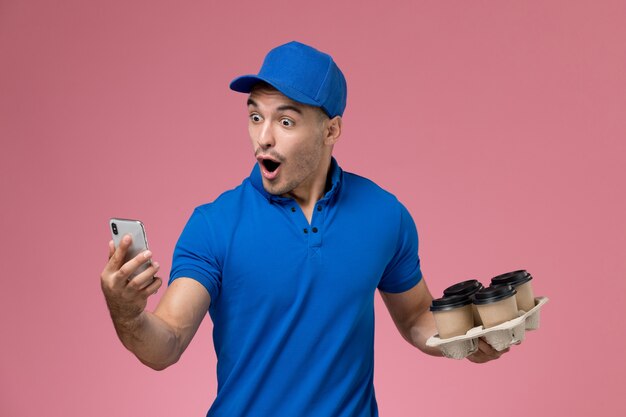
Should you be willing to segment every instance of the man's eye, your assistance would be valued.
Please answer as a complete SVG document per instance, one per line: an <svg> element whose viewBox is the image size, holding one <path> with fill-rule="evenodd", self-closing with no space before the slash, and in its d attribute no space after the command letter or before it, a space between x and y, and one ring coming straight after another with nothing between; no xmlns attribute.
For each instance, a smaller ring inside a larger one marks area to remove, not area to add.
<svg viewBox="0 0 626 417"><path fill-rule="evenodd" d="M294 125L294 122L291 120L286 118L282 118L280 122L284 127L290 127Z"/></svg>
<svg viewBox="0 0 626 417"><path fill-rule="evenodd" d="M253 122L260 122L261 120L261 119L260 115L256 114L251 114L250 116L250 120Z"/></svg>

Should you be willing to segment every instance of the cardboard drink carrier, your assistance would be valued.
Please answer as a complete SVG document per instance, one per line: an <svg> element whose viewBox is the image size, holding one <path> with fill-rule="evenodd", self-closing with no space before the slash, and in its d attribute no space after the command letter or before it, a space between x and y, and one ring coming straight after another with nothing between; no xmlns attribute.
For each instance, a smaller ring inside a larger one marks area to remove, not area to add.
<svg viewBox="0 0 626 417"><path fill-rule="evenodd" d="M515 344L519 344L525 339L525 332L538 329L540 320L540 310L549 300L544 296L534 297L530 281L532 277L526 270L519 270L493 277L489 287L485 288L475 280L461 282L446 289L442 298L434 300L431 307L440 334L430 337L427 341L427 346L438 347L445 357L456 359L463 359L478 350L478 340L482 338L497 351L501 351ZM461 308L468 309L467 301L463 302L463 297L470 297L473 302L472 307L483 315L482 320L479 316L471 323L471 313L463 312ZM493 314L502 316L500 321Z"/></svg>
<svg viewBox="0 0 626 417"><path fill-rule="evenodd" d="M478 349L478 339L482 337L490 345L499 352L515 344L519 344L525 339L525 332L538 329L540 320L540 310L548 301L548 297L535 297L535 307L527 312L520 310L517 318L505 322L496 326L485 329L482 325L474 327L462 335L445 339L441 339L438 335L433 336L427 340L427 346L436 347L440 349L444 356L455 359L463 359L473 353Z"/></svg>

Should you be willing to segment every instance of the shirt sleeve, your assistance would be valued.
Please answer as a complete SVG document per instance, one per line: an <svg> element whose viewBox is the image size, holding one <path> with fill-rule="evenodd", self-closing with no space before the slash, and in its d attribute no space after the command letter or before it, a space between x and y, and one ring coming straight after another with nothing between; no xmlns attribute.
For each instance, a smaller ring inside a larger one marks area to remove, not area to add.
<svg viewBox="0 0 626 417"><path fill-rule="evenodd" d="M177 278L184 277L194 279L204 286L211 296L211 300L216 300L220 293L222 270L216 250L216 244L220 240L216 238L214 229L211 227L206 208L200 207L195 209L179 238L174 251L171 271L168 286Z"/></svg>
<svg viewBox="0 0 626 417"><path fill-rule="evenodd" d="M420 261L418 253L418 236L415 224L408 210L400 203L400 217L397 242L394 254L387 266L379 283L378 289L385 292L396 293L407 291L417 284L422 278L422 274L420 266Z"/></svg>

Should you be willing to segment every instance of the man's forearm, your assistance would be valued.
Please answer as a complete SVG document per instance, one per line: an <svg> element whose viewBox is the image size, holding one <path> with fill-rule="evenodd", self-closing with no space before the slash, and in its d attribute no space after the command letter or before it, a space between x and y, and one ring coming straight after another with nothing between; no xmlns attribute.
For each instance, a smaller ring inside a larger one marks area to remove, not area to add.
<svg viewBox="0 0 626 417"><path fill-rule="evenodd" d="M153 313L144 311L135 319L129 321L117 320L113 317L114 326L119 337L124 346L134 354L144 364L156 370L162 370L178 361L180 354L180 344L173 328Z"/></svg>
<svg viewBox="0 0 626 417"><path fill-rule="evenodd" d="M401 293L391 293L381 292L381 296L387 307L400 333L405 340L425 353L435 356L442 356L439 349L426 346L426 341L437 332L433 316L430 310L432 297L423 278L419 283L409 290Z"/></svg>
<svg viewBox="0 0 626 417"><path fill-rule="evenodd" d="M425 353L434 356L442 356L441 351L436 347L430 347L426 345L426 342L429 338L437 333L437 331L432 313L429 311L425 311L416 317L412 323L408 326L403 335L407 341Z"/></svg>

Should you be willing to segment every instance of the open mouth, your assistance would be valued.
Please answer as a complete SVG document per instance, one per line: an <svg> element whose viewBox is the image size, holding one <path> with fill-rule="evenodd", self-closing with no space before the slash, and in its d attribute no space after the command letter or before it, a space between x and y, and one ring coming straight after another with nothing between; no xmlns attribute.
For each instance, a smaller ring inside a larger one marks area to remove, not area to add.
<svg viewBox="0 0 626 417"><path fill-rule="evenodd" d="M261 163L267 171L271 173L275 171L280 165L280 163L272 160L270 159L262 159Z"/></svg>

